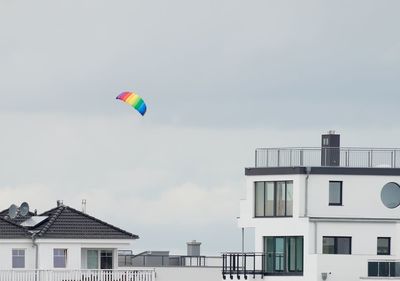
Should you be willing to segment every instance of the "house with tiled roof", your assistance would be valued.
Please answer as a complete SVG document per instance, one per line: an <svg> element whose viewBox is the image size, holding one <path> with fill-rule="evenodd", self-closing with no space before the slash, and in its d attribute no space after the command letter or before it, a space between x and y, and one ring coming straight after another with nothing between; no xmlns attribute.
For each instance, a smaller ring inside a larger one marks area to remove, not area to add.
<svg viewBox="0 0 400 281"><path fill-rule="evenodd" d="M118 269L118 250L130 248L133 241L140 237L94 217L58 202L57 207L40 214L29 212L24 216L10 217L8 208L0 213L0 270L20 269Z"/></svg>

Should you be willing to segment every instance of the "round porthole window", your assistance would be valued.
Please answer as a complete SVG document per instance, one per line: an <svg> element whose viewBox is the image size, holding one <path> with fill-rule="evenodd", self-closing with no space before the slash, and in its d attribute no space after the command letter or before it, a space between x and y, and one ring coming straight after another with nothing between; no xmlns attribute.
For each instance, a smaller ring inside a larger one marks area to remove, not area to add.
<svg viewBox="0 0 400 281"><path fill-rule="evenodd" d="M381 199L384 205L388 208L392 209L398 207L400 204L400 187L397 183L391 182L384 185L381 191Z"/></svg>

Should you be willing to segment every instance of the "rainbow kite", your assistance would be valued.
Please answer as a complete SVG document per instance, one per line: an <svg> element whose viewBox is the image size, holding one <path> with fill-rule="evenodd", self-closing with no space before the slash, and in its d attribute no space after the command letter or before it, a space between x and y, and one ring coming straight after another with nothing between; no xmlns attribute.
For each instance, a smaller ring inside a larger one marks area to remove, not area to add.
<svg viewBox="0 0 400 281"><path fill-rule="evenodd" d="M134 108L143 116L145 113L147 108L145 103L142 98L138 95L132 92L123 92L115 98L121 100L130 105Z"/></svg>

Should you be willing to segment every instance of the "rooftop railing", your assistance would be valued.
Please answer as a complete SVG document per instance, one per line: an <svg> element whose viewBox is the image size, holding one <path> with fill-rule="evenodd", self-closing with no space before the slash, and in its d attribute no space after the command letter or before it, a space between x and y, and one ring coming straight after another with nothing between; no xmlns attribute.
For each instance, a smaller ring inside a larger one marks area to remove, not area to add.
<svg viewBox="0 0 400 281"><path fill-rule="evenodd" d="M255 152L255 167L328 167L341 167L364 168L400 168L400 148L361 148L339 147L299 148L258 148Z"/></svg>

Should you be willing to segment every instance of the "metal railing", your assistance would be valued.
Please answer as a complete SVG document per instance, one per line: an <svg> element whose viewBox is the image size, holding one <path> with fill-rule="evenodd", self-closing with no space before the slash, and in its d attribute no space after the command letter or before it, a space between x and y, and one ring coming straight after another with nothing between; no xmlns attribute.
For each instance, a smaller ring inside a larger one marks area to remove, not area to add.
<svg viewBox="0 0 400 281"><path fill-rule="evenodd" d="M141 269L139 270L0 270L0 281L155 281L155 269Z"/></svg>
<svg viewBox="0 0 400 281"><path fill-rule="evenodd" d="M246 279L251 275L254 279L256 275L264 276L265 272L263 267L265 258L265 253L245 252L231 252L227 253L222 253L222 274L224 280L228 275L232 280L235 276L239 280L241 275Z"/></svg>
<svg viewBox="0 0 400 281"><path fill-rule="evenodd" d="M119 255L119 267L128 267L132 266L141 267L202 267L221 267L221 257L211 256L190 256L168 255L160 255L148 254L148 252L144 252L137 255Z"/></svg>
<svg viewBox="0 0 400 281"><path fill-rule="evenodd" d="M309 166L311 167L326 166L364 168L400 168L400 148L353 148L339 147L299 148L293 147L295 148L259 148L255 150L255 167L294 167L298 166L303 167Z"/></svg>

